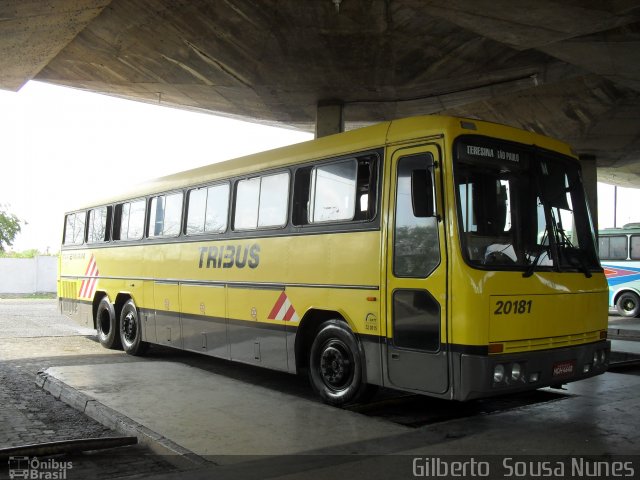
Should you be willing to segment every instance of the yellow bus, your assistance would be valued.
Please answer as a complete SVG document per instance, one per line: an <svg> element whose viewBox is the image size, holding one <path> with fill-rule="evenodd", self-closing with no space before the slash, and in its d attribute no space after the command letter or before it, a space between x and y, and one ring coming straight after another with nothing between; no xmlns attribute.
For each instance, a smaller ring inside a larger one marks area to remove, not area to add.
<svg viewBox="0 0 640 480"><path fill-rule="evenodd" d="M158 344L293 373L307 373L313 387L325 402L336 405L360 401L378 385L457 401L564 384L605 372L611 347L606 339L608 286L596 253L594 231L587 205L578 162L566 144L532 133L478 120L429 116L396 120L163 177L101 202L91 203L66 214L59 274L60 311L96 330L101 344L108 348L123 348L128 354L141 355L149 344Z"/></svg>

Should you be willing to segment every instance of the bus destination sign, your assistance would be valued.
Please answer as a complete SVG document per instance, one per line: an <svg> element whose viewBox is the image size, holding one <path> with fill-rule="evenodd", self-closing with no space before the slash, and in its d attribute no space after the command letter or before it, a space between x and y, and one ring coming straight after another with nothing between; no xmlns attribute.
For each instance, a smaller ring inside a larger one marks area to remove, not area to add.
<svg viewBox="0 0 640 480"><path fill-rule="evenodd" d="M516 152L512 152L501 149L474 145L466 145L466 151L467 155L473 156L477 156L493 158L501 160L506 160L514 162L520 162L520 154Z"/></svg>
<svg viewBox="0 0 640 480"><path fill-rule="evenodd" d="M485 141L481 138L466 139L457 142L457 155L459 160L463 160L477 162L488 163L508 164L525 168L528 166L529 156L529 152L514 145L508 144L503 144L493 141Z"/></svg>

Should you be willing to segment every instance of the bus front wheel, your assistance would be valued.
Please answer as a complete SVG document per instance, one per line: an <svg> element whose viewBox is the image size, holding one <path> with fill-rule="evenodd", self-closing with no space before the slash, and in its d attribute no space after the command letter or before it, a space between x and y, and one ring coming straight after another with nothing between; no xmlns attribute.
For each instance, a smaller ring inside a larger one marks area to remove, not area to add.
<svg viewBox="0 0 640 480"><path fill-rule="evenodd" d="M121 347L120 338L118 331L118 324L116 317L115 310L108 297L104 296L98 305L96 313L96 327L99 341L102 346L109 349L118 349Z"/></svg>
<svg viewBox="0 0 640 480"><path fill-rule="evenodd" d="M147 351L148 344L142 341L142 327L136 306L132 299L130 299L123 305L120 317L120 337L123 348L125 352L131 355L142 355Z"/></svg>
<svg viewBox="0 0 640 480"><path fill-rule="evenodd" d="M630 292L625 292L618 297L616 304L616 308L618 312L621 316L628 317L636 317L640 316L640 299L636 293Z"/></svg>
<svg viewBox="0 0 640 480"><path fill-rule="evenodd" d="M309 374L311 383L314 389L326 403L337 406L354 402L360 398L367 386L363 381L363 361L356 338L345 323L337 320L329 320L321 325L311 347L309 361Z"/></svg>

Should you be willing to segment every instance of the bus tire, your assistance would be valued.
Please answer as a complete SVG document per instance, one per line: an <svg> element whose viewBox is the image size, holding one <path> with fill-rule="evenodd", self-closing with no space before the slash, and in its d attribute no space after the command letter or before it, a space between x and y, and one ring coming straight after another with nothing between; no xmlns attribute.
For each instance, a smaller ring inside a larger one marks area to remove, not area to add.
<svg viewBox="0 0 640 480"><path fill-rule="evenodd" d="M340 406L357 401L366 390L367 384L363 382L363 360L357 340L345 322L334 320L328 320L321 325L310 349L309 366L309 376L313 388L326 403L336 406Z"/></svg>
<svg viewBox="0 0 640 480"><path fill-rule="evenodd" d="M120 349L121 347L118 325L114 307L107 296L103 296L99 303L96 312L96 328L99 342L104 347L110 349Z"/></svg>
<svg viewBox="0 0 640 480"><path fill-rule="evenodd" d="M120 316L120 339L124 350L127 354L139 356L145 353L148 347L147 343L142 341L142 326L136 305L131 298L123 305Z"/></svg>
<svg viewBox="0 0 640 480"><path fill-rule="evenodd" d="M633 292L623 292L618 298L616 302L616 308L618 312L621 316L628 317L636 317L640 316L640 297Z"/></svg>

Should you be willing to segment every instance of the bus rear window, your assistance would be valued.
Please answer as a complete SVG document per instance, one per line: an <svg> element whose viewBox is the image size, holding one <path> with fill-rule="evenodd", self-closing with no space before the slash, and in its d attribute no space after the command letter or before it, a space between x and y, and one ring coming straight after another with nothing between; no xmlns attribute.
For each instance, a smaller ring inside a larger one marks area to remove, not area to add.
<svg viewBox="0 0 640 480"><path fill-rule="evenodd" d="M75 212L77 213L68 214L65 219L64 244L67 245L81 245L84 241L86 212Z"/></svg>

